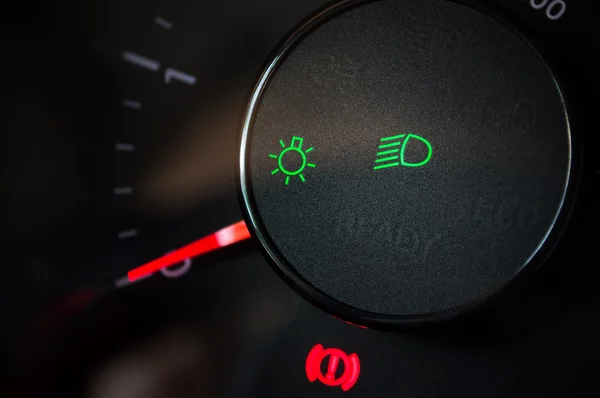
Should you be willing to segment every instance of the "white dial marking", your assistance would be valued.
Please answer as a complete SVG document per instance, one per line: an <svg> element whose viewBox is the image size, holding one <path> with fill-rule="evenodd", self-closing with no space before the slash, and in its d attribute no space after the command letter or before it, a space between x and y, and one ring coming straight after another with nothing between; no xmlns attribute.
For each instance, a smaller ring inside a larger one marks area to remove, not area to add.
<svg viewBox="0 0 600 398"><path fill-rule="evenodd" d="M186 258L181 266L170 267L162 268L160 271L164 276L171 279L174 278L178 278L184 275L188 272L192 265L192 261L190 258Z"/></svg>
<svg viewBox="0 0 600 398"><path fill-rule="evenodd" d="M123 51L122 58L126 61L142 68L155 72L160 69L160 63L157 61L151 59L129 51Z"/></svg>
<svg viewBox="0 0 600 398"><path fill-rule="evenodd" d="M196 83L196 77L192 75L177 70L173 68L168 68L165 70L164 79L165 83L168 84L174 79L182 82L192 86Z"/></svg>
<svg viewBox="0 0 600 398"><path fill-rule="evenodd" d="M172 29L173 25L173 23L161 17L157 16L154 20L155 23L160 26L168 30Z"/></svg>
<svg viewBox="0 0 600 398"><path fill-rule="evenodd" d="M117 234L119 239L125 239L132 238L137 236L137 230L133 229L128 230L122 231Z"/></svg>
<svg viewBox="0 0 600 398"><path fill-rule="evenodd" d="M133 109L138 109L138 110L142 108L141 102L132 100L130 100L125 99L122 103L123 107L125 107Z"/></svg>
<svg viewBox="0 0 600 398"><path fill-rule="evenodd" d="M114 194L117 195L129 195L133 193L133 188L129 186L125 186L123 187L118 187L114 188Z"/></svg>
<svg viewBox="0 0 600 398"><path fill-rule="evenodd" d="M135 148L133 144L125 143L118 143L115 145L115 149L116 151L127 152L133 152Z"/></svg>

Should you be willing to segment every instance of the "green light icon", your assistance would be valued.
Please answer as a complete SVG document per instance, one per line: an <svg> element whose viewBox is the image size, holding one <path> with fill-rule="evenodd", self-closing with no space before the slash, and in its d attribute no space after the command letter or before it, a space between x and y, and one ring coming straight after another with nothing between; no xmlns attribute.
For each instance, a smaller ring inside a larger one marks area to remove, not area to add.
<svg viewBox="0 0 600 398"><path fill-rule="evenodd" d="M374 170L376 170L399 166L412 167L419 167L423 166L429 162L432 156L432 145L424 138L414 134L402 134L399 135L381 138L375 162ZM417 140L425 144L428 150L426 158L420 162L415 163L405 162L405 152L408 144L411 139Z"/></svg>
<svg viewBox="0 0 600 398"><path fill-rule="evenodd" d="M315 149L312 147L302 151L303 139L304 138L293 136L292 141L289 147L286 146L283 140L278 141L283 149L278 155L269 154L269 158L277 159L277 166L279 166L270 173L273 175L281 172L286 176L285 181L285 185L288 185L291 177L297 176L303 182L305 182L305 178L302 173L306 167L315 168L316 165L307 161L307 154Z"/></svg>

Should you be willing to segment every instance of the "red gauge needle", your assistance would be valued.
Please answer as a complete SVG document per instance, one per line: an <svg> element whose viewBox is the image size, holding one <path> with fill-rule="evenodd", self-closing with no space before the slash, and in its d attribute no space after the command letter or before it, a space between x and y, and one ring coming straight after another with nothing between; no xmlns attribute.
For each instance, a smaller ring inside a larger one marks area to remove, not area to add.
<svg viewBox="0 0 600 398"><path fill-rule="evenodd" d="M249 231L244 221L239 221L187 245L129 271L127 276L130 282L134 282L162 269L183 261L188 258L200 256L230 245L249 239L250 235Z"/></svg>

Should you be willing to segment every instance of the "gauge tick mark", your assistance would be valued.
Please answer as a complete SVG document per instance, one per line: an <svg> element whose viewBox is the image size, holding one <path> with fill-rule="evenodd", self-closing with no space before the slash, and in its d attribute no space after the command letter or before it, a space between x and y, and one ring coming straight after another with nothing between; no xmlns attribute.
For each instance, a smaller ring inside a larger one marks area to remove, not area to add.
<svg viewBox="0 0 600 398"><path fill-rule="evenodd" d="M133 144L125 143L118 143L115 145L115 149L116 151L125 152L133 152L135 148Z"/></svg>
<svg viewBox="0 0 600 398"><path fill-rule="evenodd" d="M141 102L132 100L130 100L125 99L122 103L123 107L134 109L138 110L142 108Z"/></svg>
<svg viewBox="0 0 600 398"><path fill-rule="evenodd" d="M172 29L173 25L173 23L161 17L157 16L154 20L155 24L164 28L168 30Z"/></svg>
<svg viewBox="0 0 600 398"><path fill-rule="evenodd" d="M119 239L127 239L132 238L137 236L137 230L133 229L129 230L127 230L119 232L117 235Z"/></svg>
<svg viewBox="0 0 600 398"><path fill-rule="evenodd" d="M129 51L124 51L122 55L123 60L150 71L157 72L160 68L160 63L157 61Z"/></svg>
<svg viewBox="0 0 600 398"><path fill-rule="evenodd" d="M133 188L128 186L124 186L126 187L118 187L114 188L114 194L117 195L129 195L133 193Z"/></svg>

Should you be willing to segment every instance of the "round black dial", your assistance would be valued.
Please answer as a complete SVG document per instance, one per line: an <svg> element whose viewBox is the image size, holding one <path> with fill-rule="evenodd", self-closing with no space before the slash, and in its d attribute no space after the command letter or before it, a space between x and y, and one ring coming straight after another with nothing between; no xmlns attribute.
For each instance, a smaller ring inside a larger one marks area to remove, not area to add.
<svg viewBox="0 0 600 398"><path fill-rule="evenodd" d="M241 160L241 183L249 219L271 259L294 286L336 314L361 321L398 322L452 314L470 307L500 290L529 264L538 263L559 233L565 198L572 181L573 148L568 114L562 92L552 72L535 48L519 33L494 16L452 1L407 1L345 2L326 10L303 25L289 38L262 76L252 98L245 121Z"/></svg>

